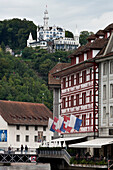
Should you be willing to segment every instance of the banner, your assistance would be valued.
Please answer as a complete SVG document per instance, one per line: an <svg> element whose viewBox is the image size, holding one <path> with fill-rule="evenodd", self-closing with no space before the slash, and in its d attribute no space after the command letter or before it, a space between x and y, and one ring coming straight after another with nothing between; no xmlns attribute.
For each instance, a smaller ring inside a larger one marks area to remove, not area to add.
<svg viewBox="0 0 113 170"><path fill-rule="evenodd" d="M7 142L7 130L0 130L0 142Z"/></svg>

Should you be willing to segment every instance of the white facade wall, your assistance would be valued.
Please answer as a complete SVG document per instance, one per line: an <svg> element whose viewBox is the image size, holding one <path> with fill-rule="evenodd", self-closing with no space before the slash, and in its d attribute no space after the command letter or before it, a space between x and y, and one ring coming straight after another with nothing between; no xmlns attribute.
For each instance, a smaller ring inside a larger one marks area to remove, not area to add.
<svg viewBox="0 0 113 170"><path fill-rule="evenodd" d="M27 147L30 148L37 148L39 147L41 143L39 142L35 142L35 136L38 136L38 132L43 132L43 136L47 137L46 138L46 141L50 141L52 139L53 133L54 132L49 131L49 130L46 126L46 131L43 130L43 126L38 126L38 128L39 129L35 130L35 126L29 126L29 130L26 130L26 126L21 126L20 124L20 128L21 129L17 130L17 126L15 125L8 125L6 121L4 121L4 120L0 115L0 130L7 130L7 142L0 142L0 147L7 147L11 145L11 147L16 148L20 148L21 144L29 146ZM18 142L16 138L17 135L20 135L20 141ZM26 135L30 136L29 137L29 141L27 143L26 140Z"/></svg>

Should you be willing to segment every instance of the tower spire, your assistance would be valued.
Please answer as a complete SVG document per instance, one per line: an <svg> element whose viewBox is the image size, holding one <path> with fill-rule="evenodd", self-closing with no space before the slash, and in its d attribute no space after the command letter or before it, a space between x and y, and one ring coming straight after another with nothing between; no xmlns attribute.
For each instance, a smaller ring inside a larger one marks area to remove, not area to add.
<svg viewBox="0 0 113 170"><path fill-rule="evenodd" d="M44 30L48 30L49 29L48 22L49 19L48 14L47 6L46 4L46 8L44 12L44 19L43 17L44 21Z"/></svg>

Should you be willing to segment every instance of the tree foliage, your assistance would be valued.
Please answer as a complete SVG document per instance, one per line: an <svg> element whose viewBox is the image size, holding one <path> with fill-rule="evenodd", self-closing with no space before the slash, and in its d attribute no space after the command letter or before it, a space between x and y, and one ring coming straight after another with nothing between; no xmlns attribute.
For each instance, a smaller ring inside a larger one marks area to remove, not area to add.
<svg viewBox="0 0 113 170"><path fill-rule="evenodd" d="M44 93L44 98L43 100L47 107L49 107L52 111L52 92L48 90L48 88L44 80L38 76L37 75L24 61L9 55L10 54L5 54L2 56L0 56L0 97L1 100L9 100L18 101L33 102L42 103L42 97Z"/></svg>
<svg viewBox="0 0 113 170"><path fill-rule="evenodd" d="M85 45L87 43L87 39L90 35L95 34L93 32L84 31L80 32L80 34L79 41L81 45Z"/></svg>
<svg viewBox="0 0 113 170"><path fill-rule="evenodd" d="M31 21L28 21L25 19L22 20L20 19L15 18L13 19L8 20L0 21L0 45L2 42L6 45L4 46L9 45L13 50L16 49L22 49L26 47L26 43L30 32L32 33L34 39L36 39L36 28L37 28L35 24Z"/></svg>

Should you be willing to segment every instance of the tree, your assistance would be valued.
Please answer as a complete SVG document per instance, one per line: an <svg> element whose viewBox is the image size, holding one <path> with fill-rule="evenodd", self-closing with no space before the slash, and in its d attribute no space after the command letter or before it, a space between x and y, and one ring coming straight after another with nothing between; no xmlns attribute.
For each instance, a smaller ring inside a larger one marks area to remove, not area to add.
<svg viewBox="0 0 113 170"><path fill-rule="evenodd" d="M81 45L84 45L88 42L87 39L90 35L95 34L93 32L84 31L80 32L80 34L79 41Z"/></svg>

